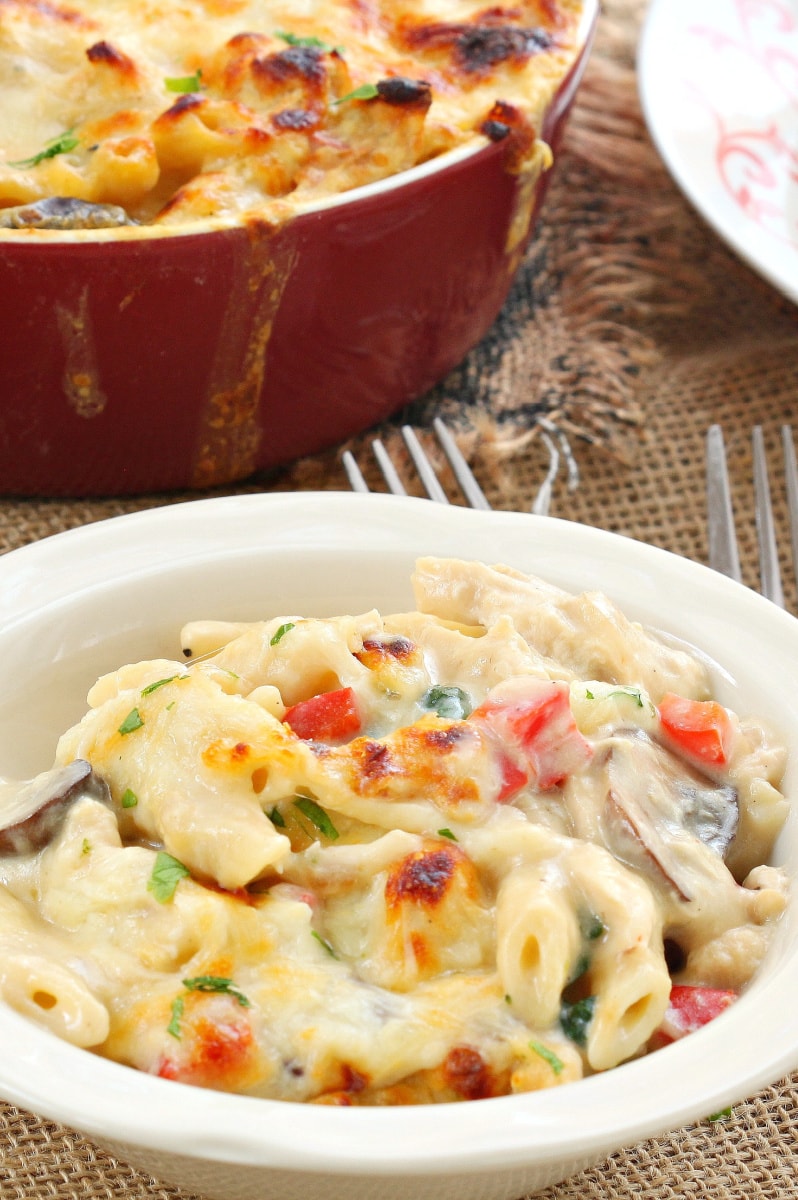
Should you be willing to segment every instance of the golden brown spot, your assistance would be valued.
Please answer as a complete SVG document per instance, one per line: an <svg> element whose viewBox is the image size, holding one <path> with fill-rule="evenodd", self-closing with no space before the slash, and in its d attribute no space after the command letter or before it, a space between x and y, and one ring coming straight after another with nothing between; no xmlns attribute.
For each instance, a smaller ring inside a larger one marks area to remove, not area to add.
<svg viewBox="0 0 798 1200"><path fill-rule="evenodd" d="M519 167L536 141L536 132L524 114L512 105L503 101L497 101L480 127L480 132L495 142L510 137L508 149L508 167L511 171L515 165Z"/></svg>
<svg viewBox="0 0 798 1200"><path fill-rule="evenodd" d="M281 132L292 131L301 131L314 128L319 124L320 119L318 114L310 110L302 108L287 108L277 113L270 119L274 128Z"/></svg>
<svg viewBox="0 0 798 1200"><path fill-rule="evenodd" d="M251 754L251 748L247 743L239 742L233 745L223 740L218 740L208 744L202 752L202 760L205 766L216 769L223 769L245 763Z"/></svg>
<svg viewBox="0 0 798 1200"><path fill-rule="evenodd" d="M386 744L364 740L358 744L359 768L361 776L366 780L371 781L383 778L392 773L394 769L389 748Z"/></svg>
<svg viewBox="0 0 798 1200"><path fill-rule="evenodd" d="M488 74L502 63L511 62L520 65L535 54L551 49L553 38L545 29L514 26L500 23L505 19L501 11L489 10L482 22L460 23L430 23L407 28L404 32L404 39L409 48L443 50L450 54L455 66L466 74Z"/></svg>
<svg viewBox="0 0 798 1200"><path fill-rule="evenodd" d="M377 83L377 88L380 99L391 105L408 109L417 109L424 113L432 104L432 90L429 83L397 76L381 80Z"/></svg>
<svg viewBox="0 0 798 1200"><path fill-rule="evenodd" d="M311 47L291 47L279 53L253 59L251 67L253 78L271 89L275 84L283 86L298 80L312 85L314 91L320 91L327 74L321 50Z"/></svg>
<svg viewBox="0 0 798 1200"><path fill-rule="evenodd" d="M422 933L416 932L411 932L410 937L410 944L413 955L420 970L423 972L432 968L437 964L437 959L432 950L428 940Z"/></svg>
<svg viewBox="0 0 798 1200"><path fill-rule="evenodd" d="M347 1093L356 1093L361 1092L368 1086L369 1082L368 1077L360 1072L354 1067L347 1063L340 1063L341 1083L341 1090Z"/></svg>
<svg viewBox="0 0 798 1200"><path fill-rule="evenodd" d="M417 654L417 645L409 639L401 636L381 638L364 638L362 650L355 653L355 657L364 665L372 670L391 660L403 663L409 663Z"/></svg>
<svg viewBox="0 0 798 1200"><path fill-rule="evenodd" d="M160 115L155 123L156 126L167 126L178 121L185 113L195 111L202 108L205 104L204 100L193 93L183 93L166 111Z"/></svg>
<svg viewBox="0 0 798 1200"><path fill-rule="evenodd" d="M404 902L410 902L432 908L440 905L450 887L456 868L465 856L454 847L445 846L431 851L422 850L409 855L391 871L386 882L385 890L386 904L390 909Z"/></svg>
<svg viewBox="0 0 798 1200"><path fill-rule="evenodd" d="M464 1099L470 1100L486 1098L494 1094L493 1082L487 1065L476 1050L465 1045L451 1049L443 1065L443 1071L446 1082L453 1091Z"/></svg>
<svg viewBox="0 0 798 1200"><path fill-rule="evenodd" d="M103 39L89 47L86 51L86 55L91 64L109 66L121 74L130 77L136 75L136 67L134 62L125 54Z"/></svg>

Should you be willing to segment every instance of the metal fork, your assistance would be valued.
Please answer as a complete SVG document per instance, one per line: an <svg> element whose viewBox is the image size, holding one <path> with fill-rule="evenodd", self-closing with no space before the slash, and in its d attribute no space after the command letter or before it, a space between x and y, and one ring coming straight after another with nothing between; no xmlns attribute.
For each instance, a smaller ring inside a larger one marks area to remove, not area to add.
<svg viewBox="0 0 798 1200"><path fill-rule="evenodd" d="M531 512L540 515L549 515L553 486L564 458L567 472L569 491L578 486L578 469L565 436L547 425L541 429L540 435L549 453L549 464L546 474L531 504ZM491 506L449 429L441 418L433 419L433 429L467 503L471 508L489 510ZM451 503L418 436L412 427L405 425L400 428L406 447L428 497L438 503ZM381 439L375 438L370 445L389 491L395 495L408 495L397 468L391 459ZM355 492L368 493L370 489L353 455L345 450L342 460L351 487Z"/></svg>
<svg viewBox="0 0 798 1200"><path fill-rule="evenodd" d="M711 425L706 436L706 474L708 530L708 556L710 566L738 581L742 579L723 433L720 425ZM756 527L759 554L760 586L763 595L781 607L786 607L779 560L776 529L762 427L757 425L752 429L752 448ZM789 518L791 550L794 573L798 574L798 472L792 427L785 425L780 429L784 464L784 480Z"/></svg>

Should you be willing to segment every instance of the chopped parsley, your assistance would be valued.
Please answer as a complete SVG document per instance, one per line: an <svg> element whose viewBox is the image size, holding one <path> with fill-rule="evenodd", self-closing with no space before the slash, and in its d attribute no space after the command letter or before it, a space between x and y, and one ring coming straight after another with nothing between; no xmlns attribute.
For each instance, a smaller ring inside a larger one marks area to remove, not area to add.
<svg viewBox="0 0 798 1200"><path fill-rule="evenodd" d="M74 136L74 131L70 129L50 140L45 145L45 149L26 159L10 162L9 165L19 168L25 168L35 166L41 162L76 149L80 144L79 139Z"/></svg>
<svg viewBox="0 0 798 1200"><path fill-rule="evenodd" d="M178 678L178 675L173 675L148 684L141 692L141 696L146 697L167 684Z"/></svg>
<svg viewBox="0 0 798 1200"><path fill-rule="evenodd" d="M178 996L172 1001L171 1010L171 1019L167 1027L167 1032L179 1041L181 1037L180 1026L184 1011L184 997Z"/></svg>
<svg viewBox="0 0 798 1200"><path fill-rule="evenodd" d="M335 47L314 36L301 36L294 34L289 31L277 30L274 35L284 41L291 46L295 47L317 49L326 53L334 50L340 54L344 51L342 47Z"/></svg>
<svg viewBox="0 0 798 1200"><path fill-rule="evenodd" d="M190 871L185 865L171 855L164 851L159 851L156 857L151 876L147 884L147 888L159 903L166 903L172 899L178 884L184 878L190 876Z"/></svg>
<svg viewBox="0 0 798 1200"><path fill-rule="evenodd" d="M557 1054L541 1042L533 1040L529 1044L530 1048L543 1059L548 1063L555 1075L559 1075L564 1068L564 1064Z"/></svg>
<svg viewBox="0 0 798 1200"><path fill-rule="evenodd" d="M720 1122L732 1116L732 1107L727 1107L707 1117L706 1120L710 1123L715 1123Z"/></svg>
<svg viewBox="0 0 798 1200"><path fill-rule="evenodd" d="M586 926L584 932L587 939L591 941L595 941L603 935L606 930L606 927L599 917L593 917Z"/></svg>
<svg viewBox="0 0 798 1200"><path fill-rule="evenodd" d="M201 70L198 70L191 75L179 77L166 77L164 80L166 90L176 93L192 93L200 91L202 87L201 74Z"/></svg>
<svg viewBox="0 0 798 1200"><path fill-rule="evenodd" d="M470 697L462 688L456 686L434 685L427 690L421 698L420 703L422 708L435 711L440 717L455 720L463 720L469 716L473 708Z"/></svg>
<svg viewBox="0 0 798 1200"><path fill-rule="evenodd" d="M132 789L126 788L121 798L121 806L123 809L127 809L138 806L138 797Z"/></svg>
<svg viewBox="0 0 798 1200"><path fill-rule="evenodd" d="M446 828L438 829L438 836L446 838L456 842L458 840L456 836L450 829Z"/></svg>
<svg viewBox="0 0 798 1200"><path fill-rule="evenodd" d="M604 693L600 699L609 699L616 696L625 696L631 698L640 709L645 707L642 690L639 688L631 686L620 686ZM585 698L591 700L596 699L595 693L586 687L585 692Z"/></svg>
<svg viewBox="0 0 798 1200"><path fill-rule="evenodd" d="M183 986L187 992L195 992L224 994L232 996L243 1007L250 1007L250 1001L234 984L230 978L207 975L182 980ZM178 995L171 1003L171 1018L166 1030L169 1034L179 1040L181 1039L181 1024L185 1007L185 999L183 995Z"/></svg>
<svg viewBox="0 0 798 1200"><path fill-rule="evenodd" d="M332 945L315 930L310 930L311 934L322 946L331 957L337 959L337 955Z"/></svg>
<svg viewBox="0 0 798 1200"><path fill-rule="evenodd" d="M267 815L274 826L282 828L286 826L285 820L278 808L275 805L272 810Z"/></svg>
<svg viewBox="0 0 798 1200"><path fill-rule="evenodd" d="M234 984L231 978L209 975L205 975L182 980L183 986L190 991L231 995L243 1007L250 1007L250 1001Z"/></svg>
<svg viewBox="0 0 798 1200"><path fill-rule="evenodd" d="M293 800L294 807L307 817L318 830L326 837L331 840L337 840L339 834L327 812L315 801L309 797L299 796Z"/></svg>
<svg viewBox="0 0 798 1200"><path fill-rule="evenodd" d="M586 1044L588 1030L593 1017L596 1004L596 996L592 995L572 1003L565 1000L562 1001L560 1015L560 1024L566 1035L580 1047Z"/></svg>
<svg viewBox="0 0 798 1200"><path fill-rule="evenodd" d="M85 855L89 854L91 850L91 845L88 839L84 838L82 842L82 854Z"/></svg>
<svg viewBox="0 0 798 1200"><path fill-rule="evenodd" d="M352 91L337 99L333 103L337 105L353 100L373 99L379 95L379 89L375 84L369 83L365 83Z"/></svg>
<svg viewBox="0 0 798 1200"><path fill-rule="evenodd" d="M122 735L127 735L142 727L144 723L138 708L134 707L128 714L118 728L118 732Z"/></svg>
<svg viewBox="0 0 798 1200"><path fill-rule="evenodd" d="M270 646L276 646L286 634L295 627L295 623L291 622L286 622L281 624L270 639Z"/></svg>

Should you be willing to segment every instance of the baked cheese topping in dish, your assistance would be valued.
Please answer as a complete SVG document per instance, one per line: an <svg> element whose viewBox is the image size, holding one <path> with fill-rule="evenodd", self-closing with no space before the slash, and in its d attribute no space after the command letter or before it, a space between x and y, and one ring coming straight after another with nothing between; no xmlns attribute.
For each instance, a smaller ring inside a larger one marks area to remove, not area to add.
<svg viewBox="0 0 798 1200"><path fill-rule="evenodd" d="M734 1003L763 958L788 894L785 873L766 864L788 808L779 788L786 752L757 719L737 716L712 698L705 663L631 622L601 593L573 595L506 567L428 558L417 561L413 580L418 611L315 619L287 613L256 624L192 623L182 631L184 659L139 662L102 677L90 691L86 716L60 739L54 768L27 784L6 784L0 795L0 993L6 1003L81 1047L169 1080L263 1097L342 1105L382 1105L479 1099L561 1085L656 1050L696 1029Z"/></svg>
<svg viewBox="0 0 798 1200"><path fill-rule="evenodd" d="M550 150L539 138L544 113L581 49L583 0L520 0L512 5L487 6L461 0L154 0L0 0L0 228L99 227L137 223L170 226L224 218L280 221L309 204L404 171L470 142L507 139L514 168L550 162Z"/></svg>

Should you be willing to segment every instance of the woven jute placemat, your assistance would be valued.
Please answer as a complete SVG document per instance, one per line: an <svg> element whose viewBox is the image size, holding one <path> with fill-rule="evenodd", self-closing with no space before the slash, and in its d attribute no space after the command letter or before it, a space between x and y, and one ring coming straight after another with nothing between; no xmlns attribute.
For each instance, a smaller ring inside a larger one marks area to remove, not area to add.
<svg viewBox="0 0 798 1200"><path fill-rule="evenodd" d="M798 391L798 311L729 252L678 193L650 140L640 113L634 58L645 0L606 0L596 43L538 231L503 312L485 340L450 377L391 424L350 443L373 487L380 487L368 445L376 431L403 461L399 425L406 420L423 430L438 413L448 419L494 507L527 509L549 462L540 433L541 416L567 435L581 475L578 490L568 492L564 474L554 488L554 514L633 536L695 559L706 561L703 471L705 429L715 421L724 426L740 531L741 560L747 583L757 585L749 430L762 423L776 478L776 514L782 536L787 531L777 452L778 426L793 419ZM672 1200L793 1200L798 1190L798 1080L798 1076L775 1083L720 1122L707 1121L633 1147L539 1196L544 1200ZM186 1195L106 1155L83 1136L0 1103L0 1197L4 1200L159 1200ZM11 500L0 502L0 552L77 525L194 496L161 495L108 500ZM343 490L347 487L338 449L226 491ZM796 608L795 583L785 555L787 601Z"/></svg>

